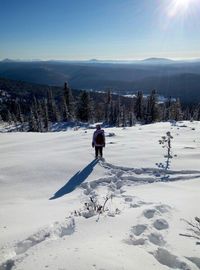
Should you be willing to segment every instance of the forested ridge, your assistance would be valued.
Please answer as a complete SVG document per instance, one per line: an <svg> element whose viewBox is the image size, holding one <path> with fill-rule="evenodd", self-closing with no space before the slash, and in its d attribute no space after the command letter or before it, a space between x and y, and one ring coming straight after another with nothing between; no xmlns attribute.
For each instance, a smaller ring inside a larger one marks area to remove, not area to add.
<svg viewBox="0 0 200 270"><path fill-rule="evenodd" d="M32 84L27 82L10 80L1 78L0 81L0 116L2 121L18 125L21 131L28 131L43 132L51 130L51 124L61 122L73 123L82 122L87 123L102 122L106 125L113 126L131 126L138 122L145 124L160 121L177 120L200 120L200 106L191 104L188 106L182 104L179 98L175 99L171 97L167 97L164 101L160 102L158 98L158 92L154 88L148 96L144 95L142 91L138 91L133 97L125 97L113 92L113 89L108 89L105 91L99 92L71 89L67 82L63 83L63 87L58 87L43 85Z"/></svg>

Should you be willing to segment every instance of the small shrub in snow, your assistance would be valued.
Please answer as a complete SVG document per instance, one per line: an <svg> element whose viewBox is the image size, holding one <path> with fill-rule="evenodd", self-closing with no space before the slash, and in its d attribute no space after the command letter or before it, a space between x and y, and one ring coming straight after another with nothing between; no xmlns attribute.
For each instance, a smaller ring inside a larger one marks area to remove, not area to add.
<svg viewBox="0 0 200 270"><path fill-rule="evenodd" d="M75 216L81 216L85 218L89 218L98 215L98 217L96 221L98 221L100 217L100 215L106 213L107 216L115 217L113 216L120 214L120 210L117 208L113 211L110 210L106 205L109 200L112 200L112 195L105 197L102 203L100 203L96 196L90 197L89 198L88 202L85 202L84 205L83 209L77 210L79 211L75 210L72 214Z"/></svg>
<svg viewBox="0 0 200 270"><path fill-rule="evenodd" d="M171 142L173 138L170 132L168 131L166 134L166 136L162 136L160 140L159 139L159 143L162 147L162 148L166 149L166 154L164 155L165 161L164 163L156 163L156 164L159 168L164 169L164 177L166 178L170 177L166 175L166 171L170 168L170 164L172 157L173 159L172 151L172 147Z"/></svg>
<svg viewBox="0 0 200 270"><path fill-rule="evenodd" d="M195 220L191 222L184 219L182 220L188 224L186 225L190 225L189 226L187 230L190 232L185 234L181 234L179 235L183 236L196 239L199 240L199 241L196 242L197 245L200 245L200 222L200 218L199 217L195 217L194 219Z"/></svg>
<svg viewBox="0 0 200 270"><path fill-rule="evenodd" d="M170 158L172 158L171 151L171 147L172 149L171 144L171 140L174 138L170 135L172 134L168 131L166 134L166 136L162 136L160 140L159 139L159 144L162 145L163 148L167 149L167 153L166 153L165 157Z"/></svg>

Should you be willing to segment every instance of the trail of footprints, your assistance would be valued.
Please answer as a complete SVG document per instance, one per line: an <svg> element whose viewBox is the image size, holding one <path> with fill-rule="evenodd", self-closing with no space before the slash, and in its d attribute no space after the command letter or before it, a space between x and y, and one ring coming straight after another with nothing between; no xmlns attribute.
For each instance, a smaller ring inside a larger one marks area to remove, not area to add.
<svg viewBox="0 0 200 270"><path fill-rule="evenodd" d="M133 201L133 197L129 196L123 195L123 187L135 184L153 183L159 181L174 181L191 179L200 178L200 171L194 171L188 170L176 171L168 170L169 177L167 180L162 178L163 171L162 169L148 168L143 168L139 169L135 168L129 168L117 166L104 162L100 162L100 165L107 170L107 177L84 183L81 186L85 195L92 195L99 186L106 186L116 195L123 198L125 203L129 205L130 208L137 208L142 206L147 207L151 206L151 208L147 208L143 211L141 219L143 222L137 224L130 229L130 236L128 240L126 238L125 242L131 245L140 246L146 249L159 263L168 267L171 269L178 269L187 270L200 269L200 259L195 257L180 257L170 252L166 238L167 233L170 225L168 222L168 217L172 209L170 206L162 204L154 205L150 203L137 200Z"/></svg>
<svg viewBox="0 0 200 270"><path fill-rule="evenodd" d="M152 183L162 181L175 181L193 179L200 178L200 171L188 170L175 171L169 170L167 172L167 178L162 175L166 175L166 171L162 169L156 168L130 168L118 166L105 162L99 161L99 165L105 169L107 173L106 177L101 178L88 182L82 183L80 187L84 189L84 194L87 195L91 194L98 186L108 186L109 189L114 192L118 191L121 192L124 186Z"/></svg>
<svg viewBox="0 0 200 270"><path fill-rule="evenodd" d="M84 183L81 186L85 195L92 195L98 186L106 186L117 195L122 198L129 208L145 207L140 218L142 222L135 225L130 229L130 237L124 241L129 245L140 246L146 249L159 263L167 266L171 269L193 270L191 264L195 265L195 269L200 269L200 259L195 257L180 258L169 251L165 238L169 225L167 218L171 210L172 210L170 206L162 204L156 205L148 202L140 201L137 197L135 201L132 196L123 195L123 187L131 184L152 183L160 180L156 177L163 171L159 169L147 168L138 169L121 167L103 162L99 164L107 171L107 177ZM10 270L14 267L16 263L20 262L26 254L29 249L34 246L49 239L54 240L67 235L73 234L75 227L75 223L74 218L70 220L67 220L63 223L56 223L46 229L42 230L22 241L15 244L14 249L10 250L9 254L0 266L0 270ZM181 180L189 177L192 178L200 177L200 171L179 171L181 172L168 171L169 175L176 176L170 181Z"/></svg>
<svg viewBox="0 0 200 270"><path fill-rule="evenodd" d="M142 222L135 225L130 229L129 239L124 240L127 244L136 246L140 246L147 250L160 264L167 266L171 269L178 269L187 270L200 269L200 259L195 257L189 258L190 257L185 258L181 257L181 258L176 255L171 253L169 249L168 244L165 239L165 237L167 234L167 230L170 226L166 218L170 215L171 207L163 204L157 205L151 205L151 208L147 208L142 212L142 216L139 217Z"/></svg>
<svg viewBox="0 0 200 270"><path fill-rule="evenodd" d="M159 205L154 207L150 208L144 210L142 214L143 216L144 223L135 225L131 228L131 232L130 236L131 244L136 245L138 241L138 237L140 237L140 241L144 243L148 242L153 243L153 244L158 246L162 246L166 243L164 239L164 237L161 232L169 228L169 225L166 219L160 217L160 213L164 213L162 212L164 211L168 212L168 209L170 209L170 207L166 205ZM148 221L151 220L151 222Z"/></svg>
<svg viewBox="0 0 200 270"><path fill-rule="evenodd" d="M35 233L24 240L18 242L12 247L8 247L4 249L0 250L1 256L3 257L2 261L3 261L0 265L0 270L11 270L16 264L21 262L27 255L27 251L31 248L47 240L55 240L64 237L64 236L73 234L75 230L75 222L74 218L66 218L66 220L62 222L56 222L47 227L40 230Z"/></svg>

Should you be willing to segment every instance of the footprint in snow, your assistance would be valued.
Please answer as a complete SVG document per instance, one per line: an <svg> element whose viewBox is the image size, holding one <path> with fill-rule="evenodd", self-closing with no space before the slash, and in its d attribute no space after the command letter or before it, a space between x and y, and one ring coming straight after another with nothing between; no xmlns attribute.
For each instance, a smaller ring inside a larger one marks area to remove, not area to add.
<svg viewBox="0 0 200 270"><path fill-rule="evenodd" d="M168 228L169 228L169 226L168 222L164 219L159 219L155 220L153 224L154 228L156 228L158 230L164 230Z"/></svg>
<svg viewBox="0 0 200 270"><path fill-rule="evenodd" d="M127 240L125 242L130 245L144 245L146 241L146 239L144 238L136 238L132 235L129 236L131 237Z"/></svg>
<svg viewBox="0 0 200 270"><path fill-rule="evenodd" d="M43 242L47 239L55 239L64 237L64 236L73 234L75 230L75 222L73 218L69 218L71 219L65 220L64 222L58 223L60 222L56 222L51 226L47 227L41 230L30 236L24 240L20 241L8 252L12 254L12 258L10 255L10 259L8 259L0 265L0 270L11 270L15 263L19 261L19 257L21 261L24 258L20 256L26 256L27 254L26 252L31 248Z"/></svg>
<svg viewBox="0 0 200 270"><path fill-rule="evenodd" d="M163 246L166 242L161 234L157 233L153 233L155 232L151 233L148 237L149 241L154 244L158 246Z"/></svg>
<svg viewBox="0 0 200 270"><path fill-rule="evenodd" d="M167 213L172 209L169 205L161 204L156 206L155 205L156 210L157 210L162 214Z"/></svg>
<svg viewBox="0 0 200 270"><path fill-rule="evenodd" d="M148 209L143 211L143 215L148 219L149 219L153 218L156 212L156 210L154 209Z"/></svg>
<svg viewBox="0 0 200 270"><path fill-rule="evenodd" d="M179 258L175 255L171 253L166 249L160 248L158 248L155 252L151 252L151 253L159 263L167 266L171 269L177 269L188 270L192 270L192 268L185 262Z"/></svg>
<svg viewBox="0 0 200 270"><path fill-rule="evenodd" d="M200 258L196 257L186 257L186 259L187 259L193 263L200 269Z"/></svg>
<svg viewBox="0 0 200 270"><path fill-rule="evenodd" d="M143 224L139 224L135 226L133 226L131 231L132 231L134 235L138 236L142 234L147 228L147 225Z"/></svg>

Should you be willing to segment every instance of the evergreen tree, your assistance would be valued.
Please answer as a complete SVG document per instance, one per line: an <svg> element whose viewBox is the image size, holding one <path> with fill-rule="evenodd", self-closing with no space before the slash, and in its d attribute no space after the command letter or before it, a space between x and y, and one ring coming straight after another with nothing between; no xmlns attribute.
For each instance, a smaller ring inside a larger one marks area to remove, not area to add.
<svg viewBox="0 0 200 270"><path fill-rule="evenodd" d="M49 121L52 122L57 122L59 118L59 113L58 115L57 107L55 102L55 98L54 100L53 95L51 89L49 89L47 93L47 99L48 111Z"/></svg>
<svg viewBox="0 0 200 270"><path fill-rule="evenodd" d="M7 114L6 121L7 122L10 124L12 124L13 120L12 115L9 110L7 110Z"/></svg>
<svg viewBox="0 0 200 270"><path fill-rule="evenodd" d="M135 119L136 121L134 112L130 111L128 116L129 118L128 117L129 121L129 125L130 127L134 125L135 125Z"/></svg>
<svg viewBox="0 0 200 270"><path fill-rule="evenodd" d="M121 100L120 95L118 95L118 99L117 99L115 112L116 118L116 125L119 127L120 126L122 121L121 116L122 116L121 109Z"/></svg>
<svg viewBox="0 0 200 270"><path fill-rule="evenodd" d="M24 131L24 121L25 123L24 115L22 113L20 102L18 102L16 103L17 109L17 118L21 125L20 126L20 131Z"/></svg>
<svg viewBox="0 0 200 270"><path fill-rule="evenodd" d="M73 120L74 116L74 100L71 89L69 88L71 87L69 87L67 82L65 82L64 86L63 103L63 118L68 120L65 121Z"/></svg>
<svg viewBox="0 0 200 270"><path fill-rule="evenodd" d="M172 100L171 95L166 103L166 107L165 105L166 111L166 117L165 115L166 119L164 120L168 120L166 121L171 120L171 112Z"/></svg>
<svg viewBox="0 0 200 270"><path fill-rule="evenodd" d="M180 99L178 98L175 103L175 120L177 121L181 121L183 119L183 115L181 105Z"/></svg>
<svg viewBox="0 0 200 270"><path fill-rule="evenodd" d="M85 91L82 91L79 96L77 104L77 117L80 121L87 122L91 119L92 115L92 109L90 96L89 92Z"/></svg>
<svg viewBox="0 0 200 270"><path fill-rule="evenodd" d="M122 108L121 113L122 118L121 116L122 122L122 126L125 127L126 127L126 114L125 107L123 104Z"/></svg>
<svg viewBox="0 0 200 270"><path fill-rule="evenodd" d="M117 102L116 101L112 103L112 110L113 114L112 112L113 118L113 125L116 126L118 125L118 121L117 123L118 119L118 109Z"/></svg>
<svg viewBox="0 0 200 270"><path fill-rule="evenodd" d="M11 117L12 121L15 125L16 126L17 126L17 122L18 122L16 117L14 113L11 113Z"/></svg>
<svg viewBox="0 0 200 270"><path fill-rule="evenodd" d="M165 102L162 104L160 104L160 112L161 110L160 115L160 120L163 121L167 121L168 120L167 117L167 112L166 103Z"/></svg>
<svg viewBox="0 0 200 270"><path fill-rule="evenodd" d="M94 108L95 104L94 106L94 100L90 97L90 93L89 96L89 121L92 123L94 123L95 115Z"/></svg>
<svg viewBox="0 0 200 270"><path fill-rule="evenodd" d="M143 93L142 91L138 91L137 93L135 105L135 113L137 120L141 120L140 121L144 118L143 111L144 107L143 109Z"/></svg>
<svg viewBox="0 0 200 270"><path fill-rule="evenodd" d="M184 109L183 118L185 120L191 120L192 118L191 114L190 109L189 107L186 107L185 111Z"/></svg>
<svg viewBox="0 0 200 270"><path fill-rule="evenodd" d="M70 120L70 116L66 102L65 98L64 97L63 95L62 104L62 109L61 107L62 113L62 120L66 122Z"/></svg>
<svg viewBox="0 0 200 270"><path fill-rule="evenodd" d="M49 123L48 108L47 99L44 99L44 127L45 131L49 131Z"/></svg>
<svg viewBox="0 0 200 270"><path fill-rule="evenodd" d="M22 125L24 121L24 117L21 110L21 106L19 102L16 102L17 112L16 116L17 114L17 119Z"/></svg>
<svg viewBox="0 0 200 270"><path fill-rule="evenodd" d="M44 114L43 108L44 108L41 100L37 100L37 104L38 116L38 127L40 132L43 132L43 128Z"/></svg>
<svg viewBox="0 0 200 270"><path fill-rule="evenodd" d="M34 97L33 102L33 112L35 123L34 122L35 126L34 128L36 129L34 131L40 132L42 131L41 118L40 120L39 110L38 103L36 97Z"/></svg>
<svg viewBox="0 0 200 270"><path fill-rule="evenodd" d="M196 113L196 120L199 121L200 121L200 105L199 103L196 109L197 110Z"/></svg>
<svg viewBox="0 0 200 270"><path fill-rule="evenodd" d="M178 99L177 98L176 102L172 103L170 107L170 118L173 120L178 121L182 120L183 116L181 106L180 100Z"/></svg>
<svg viewBox="0 0 200 270"><path fill-rule="evenodd" d="M109 125L113 125L113 105L114 107L112 97L111 91L110 89L108 90L107 91L105 105L105 122Z"/></svg>
<svg viewBox="0 0 200 270"><path fill-rule="evenodd" d="M156 92L157 91L153 90L147 100L146 118L146 122L149 123L155 122L158 117L158 111L156 101L157 101Z"/></svg>
<svg viewBox="0 0 200 270"><path fill-rule="evenodd" d="M30 110L29 121L29 131L34 132L38 132L38 127L37 122L35 116L35 112L34 114L32 106Z"/></svg>
<svg viewBox="0 0 200 270"><path fill-rule="evenodd" d="M114 102L111 100L110 109L109 121L109 125L114 125L116 123L116 119L114 114L115 114Z"/></svg>

